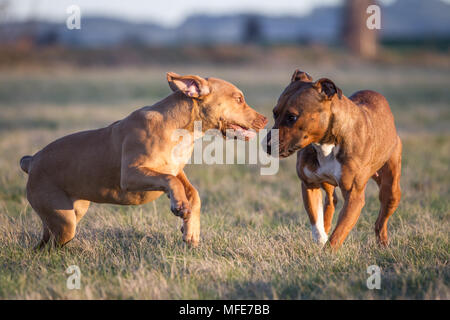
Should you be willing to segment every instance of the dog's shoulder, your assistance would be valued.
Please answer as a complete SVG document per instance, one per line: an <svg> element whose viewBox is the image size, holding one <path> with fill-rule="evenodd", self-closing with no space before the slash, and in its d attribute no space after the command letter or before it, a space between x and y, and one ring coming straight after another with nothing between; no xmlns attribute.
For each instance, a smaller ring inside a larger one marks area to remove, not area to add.
<svg viewBox="0 0 450 320"><path fill-rule="evenodd" d="M350 100L354 103L359 106L365 106L369 108L388 107L389 107L389 105L387 99L381 94L375 91L369 90L362 90L356 92L349 97Z"/></svg>
<svg viewBox="0 0 450 320"><path fill-rule="evenodd" d="M128 117L127 116L128 121L138 122L143 124L148 125L149 122L154 123L160 122L163 121L163 114L153 106L146 106L132 112Z"/></svg>
<svg viewBox="0 0 450 320"><path fill-rule="evenodd" d="M114 123L110 126L114 131L119 133L122 136L126 136L130 134L137 134L141 136L149 136L153 132L155 128L160 128L162 131L162 126L164 121L163 117L159 112L155 111L150 107L143 107L136 110L131 113L123 119Z"/></svg>

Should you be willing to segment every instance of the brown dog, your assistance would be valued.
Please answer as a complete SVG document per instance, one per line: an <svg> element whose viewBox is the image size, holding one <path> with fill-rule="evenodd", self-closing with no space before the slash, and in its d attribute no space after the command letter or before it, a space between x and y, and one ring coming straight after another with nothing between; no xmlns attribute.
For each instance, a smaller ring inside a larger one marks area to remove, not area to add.
<svg viewBox="0 0 450 320"><path fill-rule="evenodd" d="M225 137L226 129L235 129L245 138L251 137L252 129L257 131L266 125L267 119L248 106L241 91L233 85L223 80L212 78L202 78L194 75L182 76L168 72L167 77L170 88L175 92L152 106L144 107L132 113L127 117L104 128L76 133L59 139L51 143L33 156L25 156L20 161L21 168L29 174L27 186L27 198L43 222L43 237L38 247L45 245L53 234L57 244L63 245L74 238L77 224L87 211L90 202L130 205L143 204L154 200L165 192L170 198L172 212L183 219L183 240L194 246L198 244L200 231L200 200L197 190L191 185L183 171L184 166L192 154L194 142L176 150L184 161L174 161L173 149L180 144L172 138L174 131L181 128L193 134L195 121L202 121L202 131L215 128L220 130Z"/></svg>
<svg viewBox="0 0 450 320"><path fill-rule="evenodd" d="M297 173L302 182L302 192L304 205L310 219L314 239L322 244L328 241L332 248L338 248L343 242L356 223L365 202L364 190L369 179L373 177L380 189L379 197L381 206L375 226L375 233L380 244L387 245L388 241L387 230L387 222L398 206L401 196L400 185L402 144L397 134L392 113L387 101L381 94L367 90L357 92L347 99L331 80L323 78L314 83L307 73L296 70L291 78L291 82L281 95L273 111L275 120L274 129L279 129L279 155L286 158L297 150ZM336 185L340 187L345 201L334 230L328 240L328 236L337 199L335 192ZM267 138L267 151L272 153L270 132ZM325 190L325 210L323 208L321 187Z"/></svg>

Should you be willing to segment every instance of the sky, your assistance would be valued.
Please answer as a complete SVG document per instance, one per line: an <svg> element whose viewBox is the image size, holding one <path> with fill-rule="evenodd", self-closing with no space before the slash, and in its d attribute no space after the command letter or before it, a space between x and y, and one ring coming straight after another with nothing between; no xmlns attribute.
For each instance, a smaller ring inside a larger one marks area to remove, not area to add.
<svg viewBox="0 0 450 320"><path fill-rule="evenodd" d="M206 14L219 15L243 12L250 13L258 13L268 15L306 15L315 7L323 5L336 5L345 0L0 0L0 4L5 1L9 3L8 12L8 18L14 20L26 20L32 18L64 22L69 15L66 11L69 6L74 4L80 7L82 15L95 15L116 17L137 22L153 22L168 27L176 26L183 22L185 18L193 14ZM386 5L396 0L379 0ZM442 0L449 3L449 0Z"/></svg>
<svg viewBox="0 0 450 320"><path fill-rule="evenodd" d="M336 5L343 0L125 0L8 0L0 0L9 2L8 15L9 19L20 20L30 19L31 17L54 21L65 21L68 15L65 9L74 4L80 7L82 15L97 15L118 17L137 22L154 22L168 27L177 25L183 22L188 15L204 13L217 15L241 12L258 13L269 15L301 15L309 13L313 7L320 5Z"/></svg>

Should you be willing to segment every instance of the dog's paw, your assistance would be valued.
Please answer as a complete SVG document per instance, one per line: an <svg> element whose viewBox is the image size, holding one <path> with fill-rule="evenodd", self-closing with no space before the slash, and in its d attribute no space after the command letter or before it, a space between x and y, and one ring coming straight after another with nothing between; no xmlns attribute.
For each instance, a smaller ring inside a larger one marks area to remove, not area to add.
<svg viewBox="0 0 450 320"><path fill-rule="evenodd" d="M183 236L183 240L188 246L193 247L197 247L199 243L200 237L200 222L199 217L198 215L194 215L184 219L182 228Z"/></svg>
<svg viewBox="0 0 450 320"><path fill-rule="evenodd" d="M194 248L198 246L199 242L200 236L199 232L195 232L185 233L183 231L183 241L189 246Z"/></svg>
<svg viewBox="0 0 450 320"><path fill-rule="evenodd" d="M389 241L386 236L386 238L377 237L377 243L380 247L385 248L389 246Z"/></svg>
<svg viewBox="0 0 450 320"><path fill-rule="evenodd" d="M188 201L172 201L171 206L171 211L177 216L183 218L187 217L190 214L191 210L190 205Z"/></svg>

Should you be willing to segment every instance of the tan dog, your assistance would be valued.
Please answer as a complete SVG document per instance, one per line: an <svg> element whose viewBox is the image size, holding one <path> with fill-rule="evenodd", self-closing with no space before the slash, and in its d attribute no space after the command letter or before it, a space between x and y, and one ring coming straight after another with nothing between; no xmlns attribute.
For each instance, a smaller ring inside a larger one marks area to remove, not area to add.
<svg viewBox="0 0 450 320"><path fill-rule="evenodd" d="M397 134L392 113L386 100L381 94L367 90L357 92L347 99L331 80L323 78L314 83L307 73L296 70L291 78L291 82L281 95L273 111L275 119L274 129L279 129L279 153L281 157L287 157L298 150L297 157L297 173L302 182L302 192L304 205L312 225L313 236L317 242L324 244L328 241L332 248L338 248L343 242L356 223L365 202L365 187L370 178L374 178L380 189L379 197L381 206L375 226L375 233L380 244L387 245L388 241L387 230L387 222L398 206L401 196L400 185L402 144ZM328 240L328 236L337 199L335 192L335 186L340 186L345 202L338 219L336 227ZM267 138L267 151L271 153L270 132ZM324 210L322 199L321 187L326 193Z"/></svg>
<svg viewBox="0 0 450 320"><path fill-rule="evenodd" d="M266 125L267 119L248 106L241 91L233 85L223 80L212 78L202 78L194 75L180 76L174 73L167 73L167 80L174 93L152 106L147 106L133 112L127 117L104 128L76 133L59 139L51 143L33 156L26 156L21 159L20 166L29 176L27 186L27 198L43 222L43 237L38 247L45 245L53 234L57 244L64 245L75 236L76 226L86 212L90 202L130 205L143 204L154 200L165 192L170 198L172 212L183 219L183 240L194 246L198 244L200 232L200 199L197 191L190 183L182 169L193 152L193 142L180 151L185 162L174 161L173 150L179 143L173 139L173 132L179 128L194 132L194 121L202 121L202 132L213 128L221 130L225 137L225 129L234 129L247 138L252 136L251 128L257 131Z"/></svg>

